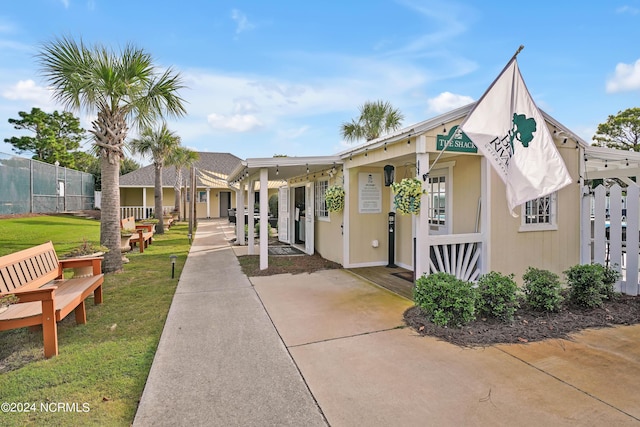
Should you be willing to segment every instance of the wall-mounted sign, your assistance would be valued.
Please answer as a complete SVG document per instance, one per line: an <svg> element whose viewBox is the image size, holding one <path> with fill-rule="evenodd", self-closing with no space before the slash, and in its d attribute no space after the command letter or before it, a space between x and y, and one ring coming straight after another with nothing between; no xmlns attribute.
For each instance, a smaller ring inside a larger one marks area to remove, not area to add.
<svg viewBox="0 0 640 427"><path fill-rule="evenodd" d="M475 145L463 131L461 134L457 134L451 141L445 151L465 152L470 153L477 153L477 148ZM458 127L457 125L452 127L447 135L437 135L436 146L437 150L441 151L449 139L457 131Z"/></svg>
<svg viewBox="0 0 640 427"><path fill-rule="evenodd" d="M359 200L359 213L378 213L382 212L382 173L369 173L365 172L363 173L359 173L359 190L358 194Z"/></svg>

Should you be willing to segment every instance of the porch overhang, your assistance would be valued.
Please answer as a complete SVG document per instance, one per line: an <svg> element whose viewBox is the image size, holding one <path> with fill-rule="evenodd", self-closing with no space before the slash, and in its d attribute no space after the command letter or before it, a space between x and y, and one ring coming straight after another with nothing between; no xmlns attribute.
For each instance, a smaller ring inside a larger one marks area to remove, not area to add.
<svg viewBox="0 0 640 427"><path fill-rule="evenodd" d="M228 182L232 185L239 183L252 176L256 176L262 169L266 169L268 180L285 180L301 176L314 174L331 168L343 164L343 159L339 156L310 156L308 157L282 157L260 158L249 158L241 162L228 177Z"/></svg>
<svg viewBox="0 0 640 427"><path fill-rule="evenodd" d="M236 199L238 213L244 209L244 185L255 181L259 182L260 201L259 218L260 229L259 261L261 270L268 268L268 207L267 203L269 183L276 181L282 182L297 177L316 174L336 168L344 163L339 156L323 156L319 157L290 157L250 158L242 161L227 178L229 186L236 189L240 194ZM244 245L244 215L238 215L236 222L238 241ZM253 254L254 239L252 233L248 233L249 254ZM249 197L248 203L250 212L253 208L253 199ZM249 185L249 195L253 194L253 186Z"/></svg>
<svg viewBox="0 0 640 427"><path fill-rule="evenodd" d="M629 180L630 177L640 177L640 152L628 151L610 148L593 146L585 146L584 151L585 179L596 179L617 178L623 181Z"/></svg>

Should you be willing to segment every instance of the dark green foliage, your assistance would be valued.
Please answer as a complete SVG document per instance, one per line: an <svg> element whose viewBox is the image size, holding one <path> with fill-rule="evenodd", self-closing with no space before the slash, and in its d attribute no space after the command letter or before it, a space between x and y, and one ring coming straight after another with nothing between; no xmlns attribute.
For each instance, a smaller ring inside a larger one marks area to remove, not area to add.
<svg viewBox="0 0 640 427"><path fill-rule="evenodd" d="M504 321L511 321L518 306L517 295L518 286L513 279L513 274L506 276L496 272L491 272L479 277L477 292L478 290L477 310L479 315L498 318Z"/></svg>
<svg viewBox="0 0 640 427"><path fill-rule="evenodd" d="M277 218L278 214L278 194L274 194L269 198L268 202L269 210L270 214Z"/></svg>
<svg viewBox="0 0 640 427"><path fill-rule="evenodd" d="M25 136L7 138L3 141L14 146L13 151L19 154L26 152L32 153L32 159L52 164L58 161L61 166L75 168L73 151L78 149L86 131L80 127L80 120L71 113L55 111L49 114L34 106L30 113L19 111L20 119L8 119L9 123L17 130L24 130L32 132L34 136Z"/></svg>
<svg viewBox="0 0 640 427"><path fill-rule="evenodd" d="M460 326L475 320L475 307L476 293L471 283L461 280L450 274L444 273L437 273L427 276L422 276L416 282L414 290L414 302L426 312L434 323L441 326L453 325Z"/></svg>
<svg viewBox="0 0 640 427"><path fill-rule="evenodd" d="M564 298L561 293L562 287L558 275L546 270L529 267L523 276L524 283L523 288L526 303L534 310L547 311L551 312L558 311Z"/></svg>
<svg viewBox="0 0 640 427"><path fill-rule="evenodd" d="M606 122L599 124L596 133L592 139L596 142L592 145L614 148L627 151L627 150L640 151L640 108L636 107L621 111L616 115L609 115Z"/></svg>
<svg viewBox="0 0 640 427"><path fill-rule="evenodd" d="M589 265L577 265L564 272L567 278L567 282L569 287L569 297L571 301L579 305L591 308L602 306L604 300L609 298L614 294L613 285L617 276L616 272L599 264L593 264Z"/></svg>

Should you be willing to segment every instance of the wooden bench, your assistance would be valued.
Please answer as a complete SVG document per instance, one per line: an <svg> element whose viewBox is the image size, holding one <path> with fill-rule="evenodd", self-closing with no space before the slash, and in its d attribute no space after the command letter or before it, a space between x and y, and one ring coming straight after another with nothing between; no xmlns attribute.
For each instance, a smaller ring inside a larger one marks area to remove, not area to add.
<svg viewBox="0 0 640 427"><path fill-rule="evenodd" d="M149 244L152 244L153 234L153 224L136 224L133 216L120 220L122 230L129 231L133 234L130 240L131 249L138 243L140 253L143 253L145 248L147 248Z"/></svg>
<svg viewBox="0 0 640 427"><path fill-rule="evenodd" d="M44 354L46 358L58 355L57 323L66 317L73 310L77 324L86 324L85 300L93 293L95 305L102 303L102 285L105 277L101 272L102 257L82 258L59 260L51 242L0 257L0 295L13 294L19 298L19 302L9 306L7 310L0 314L0 331L26 327L42 326L44 349ZM88 277L64 279L63 274L64 269L91 265L94 275Z"/></svg>

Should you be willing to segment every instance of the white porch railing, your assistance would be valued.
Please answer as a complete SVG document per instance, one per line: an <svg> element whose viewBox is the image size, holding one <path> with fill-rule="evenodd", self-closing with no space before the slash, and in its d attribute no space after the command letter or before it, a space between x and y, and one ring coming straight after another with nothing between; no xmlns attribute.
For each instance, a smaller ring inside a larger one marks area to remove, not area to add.
<svg viewBox="0 0 640 427"><path fill-rule="evenodd" d="M154 215L154 206L148 206L145 207L141 206L121 206L120 210L121 212L121 219L133 216L136 219L148 219ZM174 206L163 206L163 214L171 212L174 208Z"/></svg>
<svg viewBox="0 0 640 427"><path fill-rule="evenodd" d="M639 284L640 224L640 190L639 186L631 185L626 188L626 207L623 203L622 188L616 184L607 189L603 186L598 186L593 193L583 195L583 201L581 227L581 260L582 264L596 263L609 266L621 273L621 280L616 283L615 287L616 291L631 295L638 295L640 288Z"/></svg>
<svg viewBox="0 0 640 427"><path fill-rule="evenodd" d="M440 272L444 272L455 275L458 278L467 281L476 281L481 273L481 264L482 234L478 233L470 233L468 234L440 235L429 235L429 241L430 245L429 252L429 274Z"/></svg>

